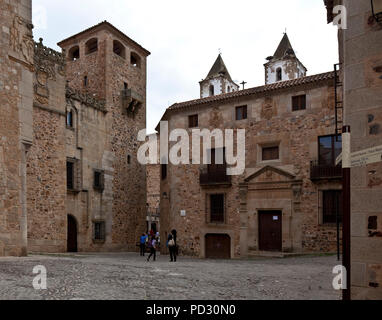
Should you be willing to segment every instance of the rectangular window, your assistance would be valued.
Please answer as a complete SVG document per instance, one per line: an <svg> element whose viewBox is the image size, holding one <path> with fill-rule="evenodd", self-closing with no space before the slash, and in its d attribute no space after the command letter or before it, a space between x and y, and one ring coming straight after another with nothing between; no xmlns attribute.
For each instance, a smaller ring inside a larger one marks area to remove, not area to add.
<svg viewBox="0 0 382 320"><path fill-rule="evenodd" d="M88 85L88 78L86 75L84 78L84 87L87 87Z"/></svg>
<svg viewBox="0 0 382 320"><path fill-rule="evenodd" d="M105 222L101 221L103 222L94 222L94 240L103 241L105 240Z"/></svg>
<svg viewBox="0 0 382 320"><path fill-rule="evenodd" d="M306 95L298 95L300 96L296 96L292 97L292 111L306 110Z"/></svg>
<svg viewBox="0 0 382 320"><path fill-rule="evenodd" d="M279 158L279 146L274 146L272 147L263 147L262 150L262 161L278 160Z"/></svg>
<svg viewBox="0 0 382 320"><path fill-rule="evenodd" d="M167 164L162 164L161 167L161 179L164 180L167 178Z"/></svg>
<svg viewBox="0 0 382 320"><path fill-rule="evenodd" d="M211 222L224 223L225 219L224 220L225 213L224 194L213 194L215 195L210 195L210 220Z"/></svg>
<svg viewBox="0 0 382 320"><path fill-rule="evenodd" d="M247 119L247 106L239 106L241 107L236 107L236 120L242 120Z"/></svg>
<svg viewBox="0 0 382 320"><path fill-rule="evenodd" d="M102 191L104 190L104 172L100 170L95 170L94 173L94 183L93 185L95 190Z"/></svg>
<svg viewBox="0 0 382 320"><path fill-rule="evenodd" d="M67 161L67 189L70 190L74 190L74 162L70 161Z"/></svg>
<svg viewBox="0 0 382 320"><path fill-rule="evenodd" d="M198 125L198 115L193 115L189 116L189 128L193 128L198 127L199 123Z"/></svg>
<svg viewBox="0 0 382 320"><path fill-rule="evenodd" d="M338 219L341 224L342 222L342 191L334 190L331 190L327 191L323 191L323 224L336 223L337 219L337 215L338 215Z"/></svg>
<svg viewBox="0 0 382 320"><path fill-rule="evenodd" d="M341 154L342 150L342 138L339 134L338 139L336 139L336 135L332 135L328 136L323 136L318 138L319 140L319 152L318 150L319 156L319 164L322 166L335 166L336 158Z"/></svg>

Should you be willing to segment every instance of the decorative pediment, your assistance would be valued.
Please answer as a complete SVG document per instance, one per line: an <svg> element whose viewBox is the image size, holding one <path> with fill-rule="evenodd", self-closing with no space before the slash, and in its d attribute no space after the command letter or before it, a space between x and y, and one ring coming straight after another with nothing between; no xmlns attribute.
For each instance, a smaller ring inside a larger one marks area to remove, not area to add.
<svg viewBox="0 0 382 320"><path fill-rule="evenodd" d="M273 182L283 182L295 180L296 176L292 173L284 169L277 167L270 166L266 166L258 169L253 172L249 173L248 174L244 181L247 183L252 182L250 183L256 182L254 183Z"/></svg>

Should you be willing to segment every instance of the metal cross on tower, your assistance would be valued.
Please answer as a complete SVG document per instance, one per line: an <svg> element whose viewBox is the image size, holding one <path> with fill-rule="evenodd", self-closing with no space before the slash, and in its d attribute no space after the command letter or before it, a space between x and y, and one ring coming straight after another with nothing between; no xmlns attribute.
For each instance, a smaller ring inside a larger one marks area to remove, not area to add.
<svg viewBox="0 0 382 320"><path fill-rule="evenodd" d="M248 83L244 81L241 83L240 83L243 87L243 91L245 89L245 85Z"/></svg>

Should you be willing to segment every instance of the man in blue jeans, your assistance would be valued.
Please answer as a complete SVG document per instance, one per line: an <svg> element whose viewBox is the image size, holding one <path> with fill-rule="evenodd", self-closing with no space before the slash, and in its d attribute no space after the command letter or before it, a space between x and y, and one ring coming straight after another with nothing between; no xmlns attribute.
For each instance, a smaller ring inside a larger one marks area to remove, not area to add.
<svg viewBox="0 0 382 320"><path fill-rule="evenodd" d="M149 237L145 234L142 234L141 238L140 236L140 256L145 256L146 243L146 239Z"/></svg>

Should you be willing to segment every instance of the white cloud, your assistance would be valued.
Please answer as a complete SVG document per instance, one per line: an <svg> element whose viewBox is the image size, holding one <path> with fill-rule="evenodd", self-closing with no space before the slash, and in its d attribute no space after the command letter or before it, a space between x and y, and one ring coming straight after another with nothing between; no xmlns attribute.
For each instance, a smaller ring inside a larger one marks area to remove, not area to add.
<svg viewBox="0 0 382 320"><path fill-rule="evenodd" d="M233 79L240 82L244 80L248 82L247 86L264 85L264 68L265 58L273 54L283 35L285 28L299 58L308 69L308 75L332 70L338 59L337 36L335 27L326 24L326 11L322 0L309 1L303 0L278 0L271 2L248 0L229 1L225 0L196 0L192 1L176 0L148 0L142 1L120 0L56 0L34 0L32 4L46 8L49 27L45 30L36 30L35 38L43 37L48 45L56 48L55 43L73 34L98 23L103 20L107 20L153 53L148 59L148 132L152 132L169 104L199 97L199 81L206 76L217 56L220 47L224 59Z"/></svg>

